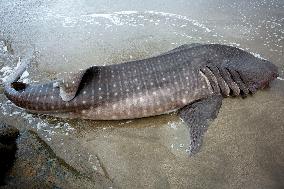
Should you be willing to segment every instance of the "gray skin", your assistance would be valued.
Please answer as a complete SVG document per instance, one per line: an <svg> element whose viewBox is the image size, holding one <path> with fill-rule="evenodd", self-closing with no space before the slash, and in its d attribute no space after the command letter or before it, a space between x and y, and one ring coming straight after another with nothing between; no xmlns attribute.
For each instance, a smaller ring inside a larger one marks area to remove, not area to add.
<svg viewBox="0 0 284 189"><path fill-rule="evenodd" d="M184 45L155 57L108 66L94 66L75 74L71 74L63 79L40 85L31 85L18 82L6 82L5 87L5 95L16 105L31 112L48 114L61 117L91 119L96 120L114 120L140 118L162 114L178 110L180 116L189 127L190 137L189 154L197 153L202 142L202 137L209 126L209 122L217 116L223 97L234 96L246 96L268 86L270 81L278 76L277 67L268 61L260 59L240 49L230 46L215 44L193 44L191 45ZM17 75L13 80L19 77L21 70Z"/></svg>

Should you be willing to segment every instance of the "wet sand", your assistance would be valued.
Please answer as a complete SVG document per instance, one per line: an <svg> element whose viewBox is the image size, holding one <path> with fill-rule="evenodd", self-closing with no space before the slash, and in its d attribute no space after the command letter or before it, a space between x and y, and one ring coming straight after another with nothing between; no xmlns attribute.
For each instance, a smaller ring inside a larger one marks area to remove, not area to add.
<svg viewBox="0 0 284 189"><path fill-rule="evenodd" d="M28 114L8 102L4 95L0 93L0 121L19 127L21 131L32 130L44 141L57 156L83 174L90 175L96 181L98 174L111 181L114 187L125 188L274 188L284 188L284 81L278 79L272 82L271 87L245 99L239 98L226 98L217 118L208 129L200 152L192 157L188 157L185 151L188 141L186 127L175 114L128 121L104 121L68 120ZM0 13L1 17L10 19L2 20L1 37L10 40L16 56L32 48L38 51L37 61L29 71L31 81L42 81L54 78L58 72L87 67L95 63L101 65L142 58L155 55L185 43L219 43L237 46L273 62L279 67L280 77L284 78L283 50L284 28L284 3L280 1L263 2L253 1L216 1L169 1L155 5L150 1L145 1L144 5L121 2L100 2L99 6L93 7L89 1L80 3L52 2L36 5L32 2L20 5L14 15L9 15L9 10L5 15ZM30 11L26 16L31 22L23 24L18 16L22 16L26 9ZM65 6L73 11L63 11ZM128 10L136 10L133 12L121 12ZM3 66L13 66L3 62ZM44 11L38 16L39 9ZM38 19L47 14L46 18Z"/></svg>

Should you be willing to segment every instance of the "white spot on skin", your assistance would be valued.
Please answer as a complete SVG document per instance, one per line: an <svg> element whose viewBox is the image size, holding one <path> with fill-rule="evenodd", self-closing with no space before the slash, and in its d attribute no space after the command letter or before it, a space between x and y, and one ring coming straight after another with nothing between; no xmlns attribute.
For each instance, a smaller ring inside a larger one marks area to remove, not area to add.
<svg viewBox="0 0 284 189"><path fill-rule="evenodd" d="M81 112L82 114L86 114L86 110L82 110Z"/></svg>
<svg viewBox="0 0 284 189"><path fill-rule="evenodd" d="M51 99L54 99L54 96L51 96Z"/></svg>
<svg viewBox="0 0 284 189"><path fill-rule="evenodd" d="M51 109L54 109L54 106L51 106Z"/></svg>
<svg viewBox="0 0 284 189"><path fill-rule="evenodd" d="M39 99L39 97L36 97L37 102Z"/></svg>
<svg viewBox="0 0 284 189"><path fill-rule="evenodd" d="M69 108L69 103L68 102L65 104L67 108L68 106Z"/></svg>
<svg viewBox="0 0 284 189"><path fill-rule="evenodd" d="M99 88L97 89L100 91L103 89Z"/></svg>
<svg viewBox="0 0 284 189"><path fill-rule="evenodd" d="M113 94L116 96L119 94L117 92Z"/></svg>
<svg viewBox="0 0 284 189"><path fill-rule="evenodd" d="M182 100L183 105L184 104L188 103L187 102L187 101L184 97Z"/></svg>
<svg viewBox="0 0 284 189"><path fill-rule="evenodd" d="M102 99L102 96L99 96L99 99Z"/></svg>
<svg viewBox="0 0 284 189"><path fill-rule="evenodd" d="M124 103L128 104L132 102L129 101L132 101L128 98L124 101L127 101Z"/></svg>
<svg viewBox="0 0 284 189"><path fill-rule="evenodd" d="M86 101L82 101L83 104L86 104Z"/></svg>
<svg viewBox="0 0 284 189"><path fill-rule="evenodd" d="M116 86L116 84L113 84L114 89Z"/></svg>
<svg viewBox="0 0 284 189"><path fill-rule="evenodd" d="M84 91L83 90L83 94L86 94L88 92Z"/></svg>
<svg viewBox="0 0 284 189"><path fill-rule="evenodd" d="M152 86L155 84L152 82L149 84Z"/></svg>

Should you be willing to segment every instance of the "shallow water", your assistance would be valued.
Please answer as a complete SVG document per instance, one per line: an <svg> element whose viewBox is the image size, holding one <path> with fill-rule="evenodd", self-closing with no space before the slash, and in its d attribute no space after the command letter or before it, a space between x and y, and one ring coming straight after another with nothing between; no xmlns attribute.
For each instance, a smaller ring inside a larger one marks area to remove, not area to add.
<svg viewBox="0 0 284 189"><path fill-rule="evenodd" d="M185 151L188 144L186 127L175 114L128 121L107 121L67 120L29 114L13 105L1 93L0 98L1 120L20 128L34 130L51 148L59 157L82 173L95 176L97 171L112 181L114 185L123 188L279 188L283 187L284 169L284 80L283 48L284 42L284 1L236 1L231 0L207 1L169 1L155 2L146 0L142 3L122 0L116 1L63 1L51 0L47 1L35 0L22 1L16 0L5 0L0 2L0 37L7 42L2 43L0 53L1 77L5 77L16 64L16 58L32 50L36 53L36 58L28 72L26 80L30 82L42 82L54 78L59 72L76 70L94 65L113 64L153 56L186 43L219 43L236 46L275 63L279 68L280 78L274 81L270 88L246 99L234 98L225 99L217 119L210 126L200 153L193 157L188 157ZM12 47L14 55L7 58L6 54Z"/></svg>

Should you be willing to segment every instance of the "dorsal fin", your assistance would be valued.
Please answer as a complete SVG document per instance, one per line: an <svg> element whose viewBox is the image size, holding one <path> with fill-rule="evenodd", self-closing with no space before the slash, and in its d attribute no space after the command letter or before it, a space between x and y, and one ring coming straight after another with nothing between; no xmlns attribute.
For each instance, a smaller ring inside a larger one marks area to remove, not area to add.
<svg viewBox="0 0 284 189"><path fill-rule="evenodd" d="M60 97L65 101L69 101L73 99L76 95L78 91L81 81L83 77L86 72L86 70L82 70L80 71L75 73L73 72L68 72L60 73L58 77L59 78L57 87L58 86L60 89Z"/></svg>

